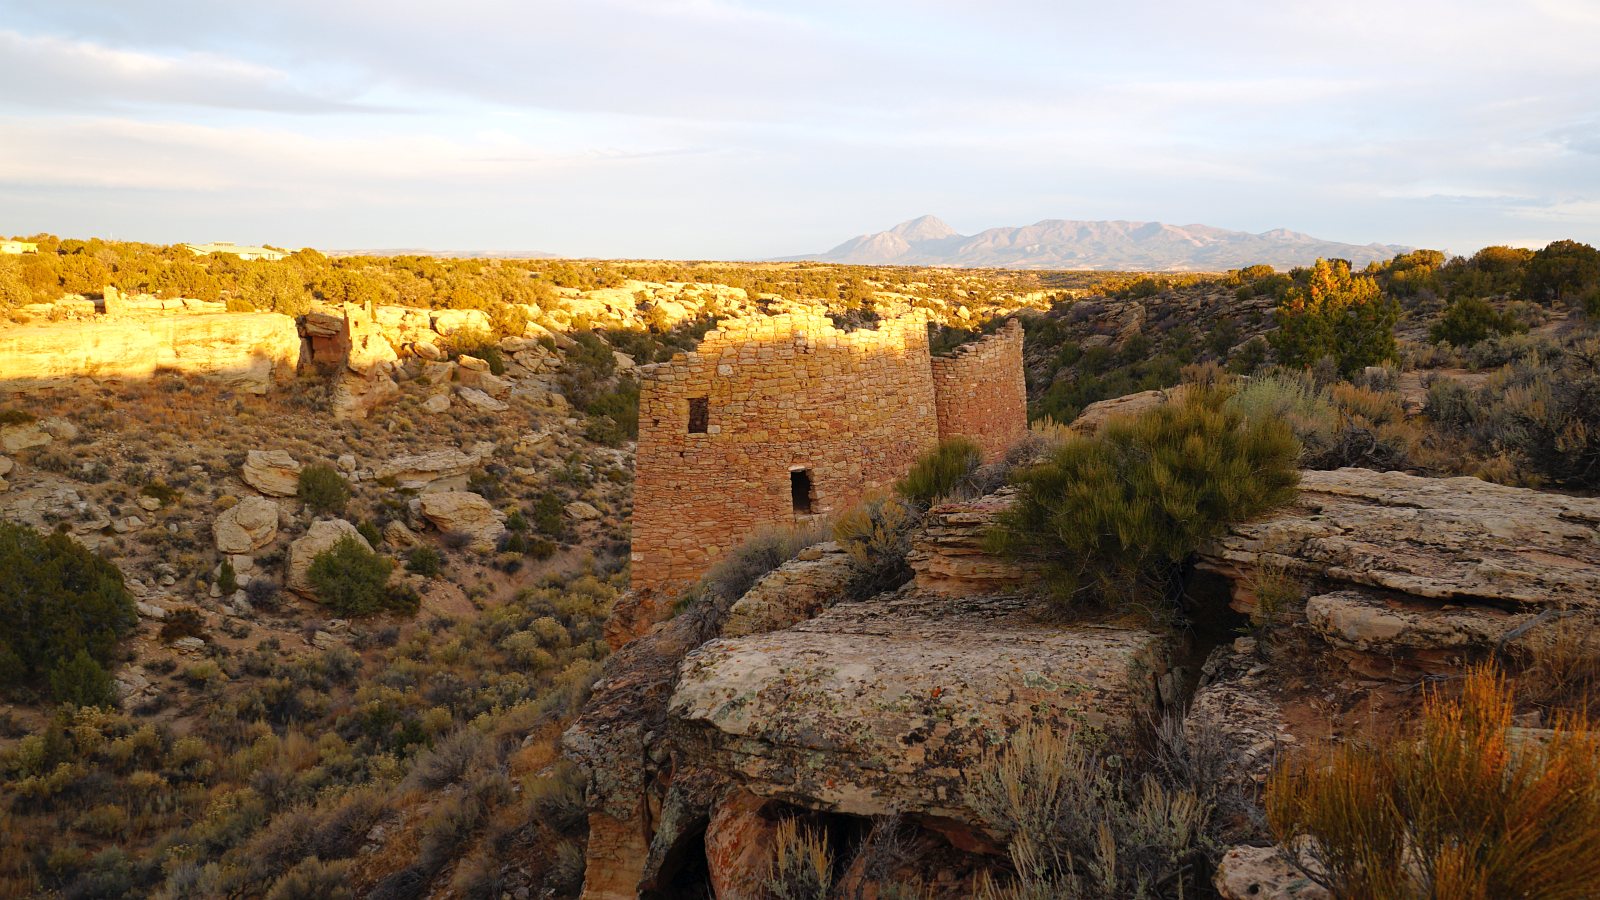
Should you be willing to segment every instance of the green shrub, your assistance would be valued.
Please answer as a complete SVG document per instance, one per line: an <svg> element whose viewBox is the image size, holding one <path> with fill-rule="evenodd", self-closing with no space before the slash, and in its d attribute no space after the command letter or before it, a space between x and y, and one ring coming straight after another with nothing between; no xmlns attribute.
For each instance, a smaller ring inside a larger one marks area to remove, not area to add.
<svg viewBox="0 0 1600 900"><path fill-rule="evenodd" d="M1318 260L1309 273L1308 283L1291 288L1278 307L1276 314L1278 329L1270 339L1282 363L1296 367L1307 367L1326 357L1331 357L1346 378L1365 367L1397 359L1397 345L1393 329L1400 313L1398 302L1383 293L1375 279L1351 274L1348 263L1342 260Z"/></svg>
<svg viewBox="0 0 1600 900"><path fill-rule="evenodd" d="M564 516L564 507L559 497L552 493L544 493L534 502L532 510L532 524L539 533L555 539L564 538L566 531L566 524Z"/></svg>
<svg viewBox="0 0 1600 900"><path fill-rule="evenodd" d="M230 595L239 589L236 571L230 559L224 558L219 567L217 582L220 591L225 595Z"/></svg>
<svg viewBox="0 0 1600 900"><path fill-rule="evenodd" d="M1433 343L1447 343L1457 347L1469 347L1492 336L1528 331L1528 327L1509 312L1498 311L1488 301L1478 298L1466 297L1452 302L1443 315L1430 329L1429 338Z"/></svg>
<svg viewBox="0 0 1600 900"><path fill-rule="evenodd" d="M181 638L190 637L203 638L207 635L204 617L200 610L192 605L171 610L162 622L159 637L165 643L170 643Z"/></svg>
<svg viewBox="0 0 1600 900"><path fill-rule="evenodd" d="M370 550L356 536L346 535L331 548L313 559L308 571L308 578L314 588L319 601L344 615L364 615L395 607L387 587L387 582L392 566L390 561Z"/></svg>
<svg viewBox="0 0 1600 900"><path fill-rule="evenodd" d="M164 506L171 505L181 499L181 492L160 481L153 481L141 486L140 495L157 499Z"/></svg>
<svg viewBox="0 0 1600 900"><path fill-rule="evenodd" d="M91 706L110 707L115 705L115 693L111 675L85 650L80 648L73 657L63 660L50 671L49 684L52 697L58 702L77 707Z"/></svg>
<svg viewBox="0 0 1600 900"><path fill-rule="evenodd" d="M1018 499L989 537L993 549L1042 564L1061 599L1085 598L1160 613L1177 567L1204 542L1221 534L1230 524L1256 516L1292 499L1298 479L1295 462L1300 449L1287 423L1270 419L1252 419L1224 405L1225 391L1193 387L1181 402L1160 406L1135 418L1112 420L1096 436L1071 438L1045 462L1013 476L1020 489Z"/></svg>
<svg viewBox="0 0 1600 900"><path fill-rule="evenodd" d="M438 575L442 569L443 556L436 548L424 546L414 548L407 554L406 567L409 572L428 577L433 577Z"/></svg>
<svg viewBox="0 0 1600 900"><path fill-rule="evenodd" d="M920 457L908 473L895 484L895 490L901 497L924 508L929 507L941 498L949 495L970 478L983 462L982 449L969 438L957 436L941 440L937 446Z"/></svg>
<svg viewBox="0 0 1600 900"><path fill-rule="evenodd" d="M326 515L335 515L342 512L350 497L349 485L336 469L326 464L312 464L303 468L298 476L297 497L315 513Z"/></svg>
<svg viewBox="0 0 1600 900"><path fill-rule="evenodd" d="M45 535L24 526L0 522L0 689L44 686L47 674L64 659L71 662L79 676L83 668L76 662L80 652L100 667L109 664L117 641L138 623L134 603L117 568L62 533Z"/></svg>

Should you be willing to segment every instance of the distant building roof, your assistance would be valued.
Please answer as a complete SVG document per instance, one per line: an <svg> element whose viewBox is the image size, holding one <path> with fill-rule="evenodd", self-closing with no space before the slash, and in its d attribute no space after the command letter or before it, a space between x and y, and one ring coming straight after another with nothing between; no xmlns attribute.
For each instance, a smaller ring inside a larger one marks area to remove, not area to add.
<svg viewBox="0 0 1600 900"><path fill-rule="evenodd" d="M0 240L0 253L13 254L36 253L38 248L36 243L16 240Z"/></svg>
<svg viewBox="0 0 1600 900"><path fill-rule="evenodd" d="M212 242L203 244L187 244L183 245L196 255L209 255L213 253L222 253L234 255L246 260L280 260L289 255L282 251L260 246L240 246L230 242Z"/></svg>

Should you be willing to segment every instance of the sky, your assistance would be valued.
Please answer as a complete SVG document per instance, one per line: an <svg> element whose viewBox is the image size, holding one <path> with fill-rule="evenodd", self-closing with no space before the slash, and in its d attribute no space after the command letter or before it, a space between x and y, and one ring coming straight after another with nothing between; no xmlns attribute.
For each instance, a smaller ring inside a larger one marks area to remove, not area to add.
<svg viewBox="0 0 1600 900"><path fill-rule="evenodd" d="M1565 237L1600 244L1600 0L1183 0L863 0L774 3L737 0L318 0L218 3L213 0L0 0L0 228L0 234L50 233L163 242L224 240L292 247L534 250L577 256L755 259L823 250L849 237L931 212L964 233L1049 218L1151 220L1259 231L1283 227L1338 241L1400 243L1466 253L1495 242L1534 246Z"/></svg>

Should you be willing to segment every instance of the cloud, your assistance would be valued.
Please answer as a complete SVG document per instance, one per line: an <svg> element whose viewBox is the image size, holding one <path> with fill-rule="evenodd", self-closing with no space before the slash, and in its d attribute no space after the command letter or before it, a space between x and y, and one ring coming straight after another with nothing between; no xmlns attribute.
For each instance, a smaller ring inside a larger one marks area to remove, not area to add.
<svg viewBox="0 0 1600 900"><path fill-rule="evenodd" d="M14 87L0 94L0 106L51 111L140 107L206 107L219 109L311 113L353 112L361 108L355 101L355 90L336 95L304 85L280 69L209 53L190 52L168 56L115 48L93 42L0 30L0 82Z"/></svg>

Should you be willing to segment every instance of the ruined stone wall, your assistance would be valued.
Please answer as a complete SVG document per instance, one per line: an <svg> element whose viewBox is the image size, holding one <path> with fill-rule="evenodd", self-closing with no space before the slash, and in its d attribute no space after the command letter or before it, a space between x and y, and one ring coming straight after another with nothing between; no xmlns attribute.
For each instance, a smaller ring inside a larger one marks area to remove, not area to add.
<svg viewBox="0 0 1600 900"><path fill-rule="evenodd" d="M67 384L78 378L147 378L159 369L218 379L239 389L265 393L272 380L293 377L300 358L301 342L293 317L275 313L202 314L104 318L96 320L7 327L0 330L0 393L31 390Z"/></svg>
<svg viewBox="0 0 1600 900"><path fill-rule="evenodd" d="M1019 322L1014 319L994 334L959 347L949 356L931 358L931 367L937 401L938 432L941 439L959 435L971 438L982 447L988 460L998 459L1027 432L1026 389L1023 372L1023 330Z"/></svg>
<svg viewBox="0 0 1600 900"><path fill-rule="evenodd" d="M840 331L822 314L801 313L730 321L708 334L697 350L646 368L641 391L632 541L635 589L678 587L698 577L723 553L763 526L786 525L809 517L795 512L791 471L809 469L812 517L822 518L845 509L873 490L886 490L938 437L938 423L924 312L917 310L872 330ZM691 399L705 398L705 434L690 433Z"/></svg>

